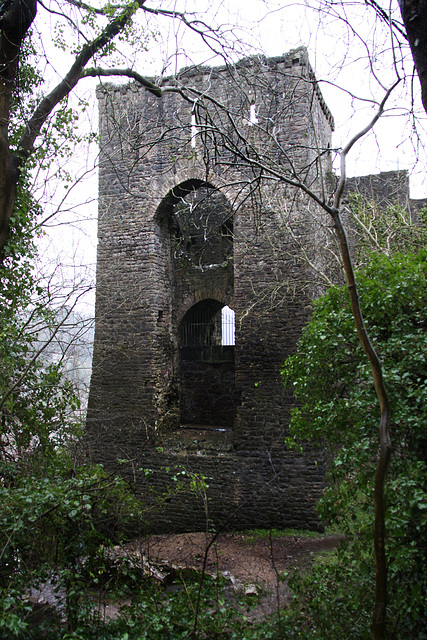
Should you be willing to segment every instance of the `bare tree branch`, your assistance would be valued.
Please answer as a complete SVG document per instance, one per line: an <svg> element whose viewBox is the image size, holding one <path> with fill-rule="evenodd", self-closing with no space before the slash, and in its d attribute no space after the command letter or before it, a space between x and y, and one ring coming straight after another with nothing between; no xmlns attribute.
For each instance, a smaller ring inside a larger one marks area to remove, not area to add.
<svg viewBox="0 0 427 640"><path fill-rule="evenodd" d="M152 82L130 68L126 69L105 69L98 67L83 70L80 75L80 78L91 77L109 77L113 76L118 77L128 77L133 79L146 88L151 93L157 97L162 97L163 93L160 87L157 86Z"/></svg>
<svg viewBox="0 0 427 640"><path fill-rule="evenodd" d="M112 20L102 32L91 42L83 46L65 77L39 104L26 126L20 141L17 159L18 164L32 153L35 140L39 134L42 127L49 115L62 99L68 95L80 80L82 71L91 58L105 47L129 22L138 9L144 4L145 0L139 0L126 6L118 16Z"/></svg>

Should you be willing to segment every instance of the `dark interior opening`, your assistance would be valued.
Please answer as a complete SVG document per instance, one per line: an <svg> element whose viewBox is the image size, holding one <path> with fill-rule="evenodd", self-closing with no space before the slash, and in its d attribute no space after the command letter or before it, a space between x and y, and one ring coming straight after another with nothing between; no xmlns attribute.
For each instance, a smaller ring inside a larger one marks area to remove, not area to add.
<svg viewBox="0 0 427 640"><path fill-rule="evenodd" d="M234 358L234 318L232 310L215 300L204 300L191 308L184 317L180 325L179 338L180 352L181 424L215 428L232 428L236 410Z"/></svg>
<svg viewBox="0 0 427 640"><path fill-rule="evenodd" d="M228 202L221 192L206 185L204 185L185 193L173 204L171 220L171 234L174 240L173 255L175 262L175 268L186 268L191 265L201 267L209 265L225 266L232 259L233 251L233 226L232 211Z"/></svg>

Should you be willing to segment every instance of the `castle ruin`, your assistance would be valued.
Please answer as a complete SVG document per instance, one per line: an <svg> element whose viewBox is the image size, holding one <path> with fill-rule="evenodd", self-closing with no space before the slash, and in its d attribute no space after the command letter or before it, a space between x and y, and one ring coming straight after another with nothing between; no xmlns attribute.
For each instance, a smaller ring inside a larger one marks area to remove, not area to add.
<svg viewBox="0 0 427 640"><path fill-rule="evenodd" d="M209 95L227 108L237 126L233 132L222 121L224 145L209 136L209 120L197 119L197 101L185 101L178 92L165 93L161 100L136 84L98 87L101 137L95 343L87 425L88 440L93 459L129 479L150 507L146 517L154 531L190 531L210 526L231 528L270 527L319 528L315 507L323 487L324 466L321 452L307 446L303 454L288 450L286 440L293 395L281 385L280 370L287 356L293 352L313 299L320 292L311 275L313 267L325 269L319 248L325 241L320 209L297 189L273 181L256 184L252 170L238 161L226 144L226 136L244 132L245 145L270 145L276 162L292 163L312 189L320 189L321 177L331 170L329 153L333 121L317 85L304 48L278 58L249 58L232 67L186 69L179 74L179 84Z"/></svg>

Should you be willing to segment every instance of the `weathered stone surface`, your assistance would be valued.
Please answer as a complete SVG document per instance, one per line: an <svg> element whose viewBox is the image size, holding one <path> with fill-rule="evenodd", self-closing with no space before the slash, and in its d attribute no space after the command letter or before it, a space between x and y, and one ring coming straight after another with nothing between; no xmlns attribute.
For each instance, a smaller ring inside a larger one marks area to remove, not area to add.
<svg viewBox="0 0 427 640"><path fill-rule="evenodd" d="M147 503L147 520L155 531L186 531L206 528L207 521L217 527L320 527L314 508L323 487L323 454L308 447L302 456L285 447L292 398L280 383L280 369L287 356L293 352L314 296L308 264L298 252L301 244L313 265L319 260L322 230L318 225L320 213L300 192L273 183L251 193L251 172L232 162L229 151L202 145L197 135L192 146L191 105L173 93L157 99L135 84L117 87L105 85L98 89L101 143L99 186L99 213L95 344L87 426L88 441L93 458L127 477ZM267 60L255 58L242 61L237 68L193 69L182 72L179 81L208 91L217 100L226 103L252 145L269 145L274 132L274 160L300 167L313 188L330 168L329 151L333 121L318 89L303 48L284 56ZM193 368L182 350L183 323L192 318L194 337L197 302L208 316L211 342L195 342L193 346L212 345L211 359L201 355ZM226 304L236 312L234 357L216 362L212 355L220 345L215 315ZM268 135L250 125L251 104ZM198 203L213 192L213 202L197 212ZM217 405L217 424L204 415ZM198 414L192 410L198 402L206 408ZM319 148L322 152L322 171L317 159ZM192 428L182 428L182 417Z"/></svg>

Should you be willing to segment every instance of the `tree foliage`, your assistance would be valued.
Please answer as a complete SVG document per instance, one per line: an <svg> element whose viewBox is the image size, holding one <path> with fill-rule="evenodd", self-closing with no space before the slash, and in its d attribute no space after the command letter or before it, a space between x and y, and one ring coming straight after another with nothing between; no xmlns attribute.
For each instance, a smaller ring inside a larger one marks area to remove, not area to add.
<svg viewBox="0 0 427 640"><path fill-rule="evenodd" d="M85 599L85 582L83 576L117 538L118 522L122 524L131 511L136 516L141 511L121 480L109 477L102 468L82 464L79 444L82 426L75 414L80 402L71 383L65 374L63 361L46 357L45 353L67 315L59 312L51 303L51 290L39 278L35 267L37 230L40 208L31 196L27 172L22 172L17 186L15 211L11 219L11 228L0 269L2 285L0 292L0 579L0 638L40 637L49 626L52 630L64 626L60 616L52 620L43 620L34 632L33 608L29 599L33 590L48 581L60 601L63 593L68 631L74 631Z"/></svg>
<svg viewBox="0 0 427 640"><path fill-rule="evenodd" d="M386 493L386 539L389 581L389 638L425 638L425 599L427 586L426 561L427 472L426 445L427 403L427 252L421 251L415 254L374 255L368 265L358 273L361 303L370 335L381 361L390 398L392 414L391 423L393 454L390 465ZM373 491L378 448L376 426L379 414L369 367L356 336L346 289L335 287L314 304L313 316L303 333L296 355L288 359L283 370L284 383L293 387L299 406L293 410L290 432L297 441L308 439L322 443L329 457L328 486L318 508L325 521L335 524L346 535L349 547L341 560L354 568L353 574L344 579L349 567L343 571L341 588L351 594L360 579L368 590L373 579L370 547L373 531ZM337 595L335 581L328 592L330 598ZM369 632L359 636L353 629L351 637L369 637Z"/></svg>

